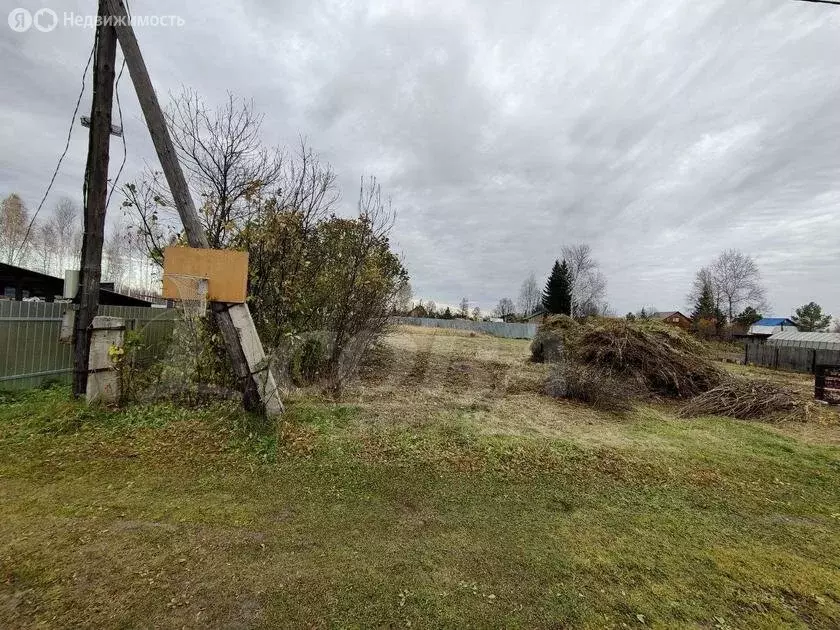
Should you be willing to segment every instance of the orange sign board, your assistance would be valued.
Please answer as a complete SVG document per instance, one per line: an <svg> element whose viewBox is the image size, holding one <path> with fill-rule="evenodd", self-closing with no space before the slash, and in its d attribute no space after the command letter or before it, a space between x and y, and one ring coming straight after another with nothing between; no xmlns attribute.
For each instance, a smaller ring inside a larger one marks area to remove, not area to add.
<svg viewBox="0 0 840 630"><path fill-rule="evenodd" d="M164 253L163 296L168 299L183 299L182 293L183 289L179 288L183 283L173 280L172 276L189 276L197 278L207 278L207 301L234 303L244 303L247 295L248 261L248 252L242 251L192 248L188 247L166 247Z"/></svg>

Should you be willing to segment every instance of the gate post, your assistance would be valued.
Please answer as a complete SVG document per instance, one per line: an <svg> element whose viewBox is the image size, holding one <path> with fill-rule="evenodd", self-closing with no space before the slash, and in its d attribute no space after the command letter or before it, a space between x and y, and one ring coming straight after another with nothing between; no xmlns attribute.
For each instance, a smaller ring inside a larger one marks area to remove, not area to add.
<svg viewBox="0 0 840 630"><path fill-rule="evenodd" d="M125 322L123 318L104 316L96 316L93 320L91 328L91 342L88 366L88 376L86 392L86 399L88 403L99 402L109 404L117 403L121 397L119 375L114 361L112 357L112 348L123 348L125 328Z"/></svg>

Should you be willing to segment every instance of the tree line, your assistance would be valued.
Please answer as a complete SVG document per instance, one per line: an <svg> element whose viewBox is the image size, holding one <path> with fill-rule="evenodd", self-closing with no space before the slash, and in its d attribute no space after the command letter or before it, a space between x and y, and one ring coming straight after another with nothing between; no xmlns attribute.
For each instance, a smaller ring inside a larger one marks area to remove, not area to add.
<svg viewBox="0 0 840 630"><path fill-rule="evenodd" d="M577 317L592 315L605 315L610 311L606 299L606 279L593 255L591 247L587 244L575 244L562 247L562 261L556 260L544 289L540 289L534 272L530 272L521 285L517 302L508 297L501 298L493 309L485 316L478 306L471 308L468 298L463 297L457 309L447 306L441 309L432 299L412 304L410 295L400 303L401 307L395 310L395 314L444 319L462 318L474 320L496 318L505 321L519 321L540 313L560 313Z"/></svg>
<svg viewBox="0 0 840 630"><path fill-rule="evenodd" d="M8 264L23 267L62 278L65 270L79 268L83 229L81 206L70 197L62 197L54 204L46 216L36 218L21 196L11 192L0 201L0 260ZM142 255L140 246L132 237L132 232L118 225L111 229L103 250L103 279L114 283L118 290L146 288L137 273L132 273L132 266Z"/></svg>
<svg viewBox="0 0 840 630"><path fill-rule="evenodd" d="M724 250L711 264L697 271L687 300L693 305L691 317L694 330L702 337L727 337L734 333L745 333L749 327L763 318L763 314L769 307L759 268L753 257L735 249ZM790 318L802 332L820 332L829 330L832 319L831 314L825 314L817 303L813 301L798 308ZM835 328L840 329L840 324Z"/></svg>
<svg viewBox="0 0 840 630"><path fill-rule="evenodd" d="M687 300L692 305L690 316L693 331L701 337L730 337L735 333L745 333L752 324L763 318L768 306L765 289L757 263L751 256L735 249L724 251L709 264L696 271ZM545 286L541 291L533 272L528 275L521 285L517 303L507 297L500 299L491 314L506 321L517 321L539 313L567 315L573 317L609 314L609 307L606 301L606 281L587 243L562 247L562 256L554 262ZM831 327L832 315L823 312L819 304L813 301L796 309L791 318L801 331L826 331ZM430 317L468 317L466 309L453 313L449 308L435 312L434 302L429 301L417 314ZM652 319L661 313L655 305L646 305L639 310L626 315L627 319ZM835 332L840 332L840 321L834 327Z"/></svg>
<svg viewBox="0 0 840 630"><path fill-rule="evenodd" d="M607 315L610 310L606 298L607 281L598 264L589 245L584 243L562 246L560 259L555 260L544 289L540 290L535 273L531 272L521 284L517 302L507 297L501 298L493 311L493 315L506 321L524 319L540 313L555 314L563 314L574 317L584 317L592 315Z"/></svg>

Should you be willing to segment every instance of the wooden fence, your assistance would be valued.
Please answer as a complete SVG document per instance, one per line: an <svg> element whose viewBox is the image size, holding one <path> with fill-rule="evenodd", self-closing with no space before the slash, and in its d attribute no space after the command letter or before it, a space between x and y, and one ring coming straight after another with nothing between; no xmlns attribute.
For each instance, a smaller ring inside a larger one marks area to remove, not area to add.
<svg viewBox="0 0 840 630"><path fill-rule="evenodd" d="M745 344L745 353L744 360L745 364L752 364L764 367L808 373L814 373L816 365L835 365L840 364L840 350L832 350L782 346L765 343L760 344L749 343Z"/></svg>
<svg viewBox="0 0 840 630"><path fill-rule="evenodd" d="M47 382L70 382L72 375L72 345L58 341L62 315L69 305L60 303L0 301L0 389L25 389L39 386ZM139 307L100 306L98 314L125 318L127 330L138 330L142 336L142 357L151 359L160 355L166 347L179 314L179 310Z"/></svg>

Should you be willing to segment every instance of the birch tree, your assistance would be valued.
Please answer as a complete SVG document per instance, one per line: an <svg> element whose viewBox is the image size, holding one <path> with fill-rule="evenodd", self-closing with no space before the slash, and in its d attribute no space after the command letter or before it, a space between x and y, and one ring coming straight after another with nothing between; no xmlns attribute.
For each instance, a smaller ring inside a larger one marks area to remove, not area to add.
<svg viewBox="0 0 840 630"><path fill-rule="evenodd" d="M541 292L536 280L535 274L531 272L521 285L518 301L519 312L526 317L532 315L537 309L541 302Z"/></svg>
<svg viewBox="0 0 840 630"><path fill-rule="evenodd" d="M31 240L27 238L29 234L30 215L21 197L17 193L12 193L5 198L0 205L0 254L4 262L14 265L20 265L24 263L32 245Z"/></svg>

